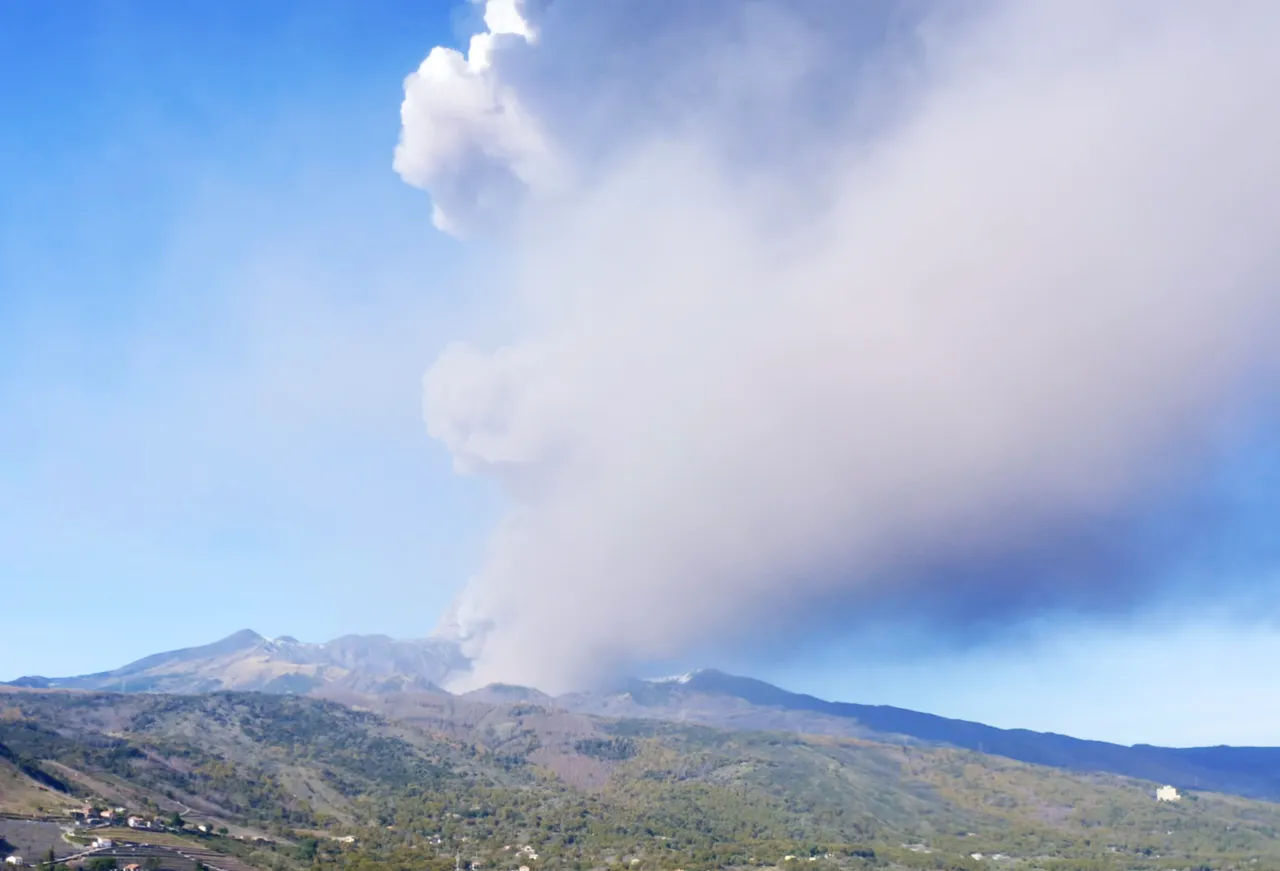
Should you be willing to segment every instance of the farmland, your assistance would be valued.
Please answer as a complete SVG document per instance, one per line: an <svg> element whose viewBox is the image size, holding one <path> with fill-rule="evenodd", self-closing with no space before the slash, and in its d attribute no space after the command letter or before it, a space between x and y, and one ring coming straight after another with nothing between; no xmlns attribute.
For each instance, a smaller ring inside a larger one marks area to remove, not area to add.
<svg viewBox="0 0 1280 871"><path fill-rule="evenodd" d="M9 843L16 854L33 859L46 857L52 847L56 857L60 858L78 852L78 848L62 838L69 826L50 821L25 820L0 818L0 837Z"/></svg>

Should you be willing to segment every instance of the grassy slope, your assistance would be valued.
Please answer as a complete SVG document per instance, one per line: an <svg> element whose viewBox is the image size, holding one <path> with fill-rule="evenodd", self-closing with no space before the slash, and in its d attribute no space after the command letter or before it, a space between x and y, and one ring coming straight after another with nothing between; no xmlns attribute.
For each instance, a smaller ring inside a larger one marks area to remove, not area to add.
<svg viewBox="0 0 1280 871"><path fill-rule="evenodd" d="M60 793L43 784L36 782L11 761L0 758L0 811L20 815L36 815L46 813L65 804L65 799Z"/></svg>
<svg viewBox="0 0 1280 871"><path fill-rule="evenodd" d="M638 860L638 868L705 866L778 860L784 853L833 851L845 857L869 845L900 867L971 867L970 852L1000 852L1026 859L1025 867L1184 868L1194 860L1226 864L1260 856L1264 867L1280 867L1280 806L1210 795L1196 795L1177 805L1156 804L1151 785L1116 777L1069 774L964 751L906 747L851 739L740 732L648 721L601 721L522 703L499 709L419 712L419 727L311 698L237 694L185 697L59 693L7 694L0 742L83 792L128 791L130 806L167 809L179 803L212 820L252 824L286 834L303 828L358 835L355 849L305 842L268 858L271 863L380 863L382 867L452 867L452 850L464 848L491 864L511 861L502 846L534 842L557 866ZM925 843L930 853L905 850L908 843ZM0 793L0 809L11 802L8 791Z"/></svg>

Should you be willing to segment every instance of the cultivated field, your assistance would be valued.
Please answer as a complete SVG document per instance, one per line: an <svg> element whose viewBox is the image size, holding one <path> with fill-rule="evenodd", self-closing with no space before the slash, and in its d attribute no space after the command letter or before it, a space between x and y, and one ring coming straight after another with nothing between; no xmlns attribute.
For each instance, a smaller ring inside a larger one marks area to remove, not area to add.
<svg viewBox="0 0 1280 871"><path fill-rule="evenodd" d="M154 832L143 829L135 829L120 827L113 827L93 830L92 834L96 837L106 838L118 843L130 843L168 847L189 850L200 849L193 841L174 834L163 832Z"/></svg>
<svg viewBox="0 0 1280 871"><path fill-rule="evenodd" d="M0 836L11 845L15 853L30 861L38 861L46 856L51 846L57 858L78 852L77 848L62 839L64 830L61 825L51 822L5 819L0 819Z"/></svg>

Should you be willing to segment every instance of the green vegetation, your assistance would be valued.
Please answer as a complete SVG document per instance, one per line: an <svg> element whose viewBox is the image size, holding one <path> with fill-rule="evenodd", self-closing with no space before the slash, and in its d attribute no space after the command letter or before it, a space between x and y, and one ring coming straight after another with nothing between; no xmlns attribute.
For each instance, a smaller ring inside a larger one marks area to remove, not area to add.
<svg viewBox="0 0 1280 871"><path fill-rule="evenodd" d="M630 869L636 871L736 867L970 869L1000 867L1126 871L1197 867L1280 868L1280 806L1204 793L1176 803L1155 803L1152 784L1102 775L1074 775L959 750L888 745L859 740L743 732L648 721L599 721L521 703L474 722L439 720L432 731L333 703L302 697L233 694L181 697L36 693L7 695L0 741L27 764L111 789L173 824L196 816L217 834L129 836L227 854L266 871L447 871L456 857L485 869ZM229 837L241 825L261 831L262 839Z"/></svg>
<svg viewBox="0 0 1280 871"><path fill-rule="evenodd" d="M190 847L195 843L194 836L180 835L163 832L117 828L93 830L96 836L105 838L118 842L128 841L142 844L178 848Z"/></svg>

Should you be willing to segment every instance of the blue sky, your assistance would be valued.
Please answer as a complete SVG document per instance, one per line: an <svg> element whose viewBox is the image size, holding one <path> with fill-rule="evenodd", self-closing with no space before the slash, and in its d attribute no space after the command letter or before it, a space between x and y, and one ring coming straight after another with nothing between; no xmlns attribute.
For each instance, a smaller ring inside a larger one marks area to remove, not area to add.
<svg viewBox="0 0 1280 871"><path fill-rule="evenodd" d="M80 671L252 625L264 632L323 637L349 631L424 635L475 557L491 505L482 485L454 477L448 459L424 435L418 398L421 373L438 345L467 313L451 286L458 272L480 268L429 224L430 203L389 171L403 78L430 44L454 38L452 7L427 3L231 3L202 7L120 2L69 9L51 4L8 4L0 15L0 63L8 80L25 86L6 91L0 174L0 392L6 408L0 440L5 465L0 503L0 569L9 614L18 614L0 660L2 673Z"/></svg>
<svg viewBox="0 0 1280 871"><path fill-rule="evenodd" d="M215 4L8 4L0 9L0 73L8 83L0 143L0 578L5 619L0 678L106 669L155 651L210 641L244 627L317 641L349 632L425 636L476 565L500 506L489 483L455 475L448 451L427 436L421 409L421 376L444 345L476 321L485 301L465 292L495 268L488 249L455 241L431 228L431 201L391 172L404 78L435 44L459 44L477 16L448 2L229 2ZM1206 585L1253 588L1264 608L1206 607L1203 596L1105 620L1063 617L966 651L939 652L924 639L918 656L850 640L782 659L709 658L824 697L895 704L991 722L1123 741L1280 743L1275 673L1280 637L1270 619L1272 580L1266 567L1247 561ZM1241 514L1240 546L1270 548L1269 498ZM1228 464L1247 497L1263 462Z"/></svg>

